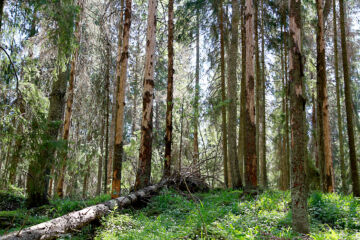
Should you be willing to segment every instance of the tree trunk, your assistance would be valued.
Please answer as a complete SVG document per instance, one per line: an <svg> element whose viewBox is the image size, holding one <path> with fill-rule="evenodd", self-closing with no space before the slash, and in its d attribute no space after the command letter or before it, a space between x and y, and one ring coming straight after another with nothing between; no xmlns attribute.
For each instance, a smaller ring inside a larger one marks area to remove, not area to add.
<svg viewBox="0 0 360 240"><path fill-rule="evenodd" d="M153 133L153 126L152 122L153 118L153 110L154 88L155 55L156 37L156 20L157 0L148 0L148 13L147 34L147 38L145 63L143 95L143 107L141 129L141 135L140 148L138 168L136 175L135 188L137 190L149 185L150 184L151 168L152 147Z"/></svg>
<svg viewBox="0 0 360 240"><path fill-rule="evenodd" d="M129 52L130 27L131 25L131 10L132 0L126 0L125 17L123 33L123 39L122 50L117 54L121 55L117 67L117 90L116 107L115 128L114 150L113 167L112 191L111 193L112 199L119 197L121 192L121 178L123 150L123 135L124 121L125 99L125 92L127 77L127 71Z"/></svg>
<svg viewBox="0 0 360 240"><path fill-rule="evenodd" d="M69 134L71 122L72 109L74 94L74 88L76 73L76 63L78 58L79 52L79 45L73 53L73 57L71 63L71 67L69 83L67 93L68 95L66 104L64 124L63 131L63 140L67 143L69 138ZM61 154L63 158L61 166L59 179L57 183L57 194L61 199L64 195L63 188L64 184L64 180L67 163L67 150ZM77 20L75 24L75 40L80 46L81 36L81 27L80 25L83 13L84 5L83 0L78 0L78 6L81 10Z"/></svg>
<svg viewBox="0 0 360 240"><path fill-rule="evenodd" d="M107 166L107 172L108 176L107 181L107 185L111 184L112 179L113 178L109 177L113 175L113 168L114 162L113 164L116 133L118 131L116 128L116 119L118 112L117 104L118 90L118 78L116 77L113 85L114 89L112 107L112 120L110 128L110 137L109 156ZM120 71L121 65L120 67L121 54L123 42L123 38L124 18L124 0L120 0L120 5L121 9L118 30L118 42L117 49L118 53L116 63L116 76L120 76L118 74Z"/></svg>
<svg viewBox="0 0 360 240"><path fill-rule="evenodd" d="M352 99L351 88L351 82L348 63L347 44L346 40L345 21L345 17L344 0L339 0L340 12L340 18L341 40L342 53L343 67L344 80L345 96L345 101L347 121L347 125L348 139L350 160L351 176L352 181L353 185L353 193L355 197L360 197L360 191L358 170L356 152L355 143L355 139L353 125Z"/></svg>
<svg viewBox="0 0 360 240"><path fill-rule="evenodd" d="M262 62L262 73L261 71L262 85L261 91L262 97L262 102L261 106L262 108L260 113L261 115L262 127L262 131L260 137L260 144L261 162L260 160L261 166L261 177L264 188L268 187L267 169L266 152L266 94L266 84L265 67L266 69L265 62L265 49L264 28L264 17L265 15L264 2L265 1L261 0L262 13L261 20L261 26L262 48L261 58Z"/></svg>
<svg viewBox="0 0 360 240"><path fill-rule="evenodd" d="M47 124L46 137L43 141L42 146L40 150L38 159L30 163L27 178L27 207L37 207L48 203L48 196L47 198L49 177L52 166L54 163L54 156L56 148L53 143L57 141L59 130L61 125L58 123L62 120L64 113L64 107L66 87L69 73L68 70L63 73L60 67L58 77L53 83L49 101L50 101Z"/></svg>
<svg viewBox="0 0 360 240"><path fill-rule="evenodd" d="M165 156L164 173L164 177L170 177L171 173L172 155L171 157L172 149L172 132L173 128L172 123L173 98L173 89L174 61L174 49L173 45L174 35L174 24L173 20L174 16L174 0L169 0L168 11L168 74L167 97L167 102L166 121L166 125L165 148Z"/></svg>
<svg viewBox="0 0 360 240"><path fill-rule="evenodd" d="M199 114L199 109L200 87L199 83L200 77L200 25L199 12L197 12L196 41L196 59L195 80L195 86L194 107L194 128L193 151L193 165L196 169L193 169L198 176L200 174L198 166L197 167L199 160L199 145L198 136Z"/></svg>
<svg viewBox="0 0 360 240"><path fill-rule="evenodd" d="M232 180L232 188L242 188L242 182L240 174L239 163L237 153L236 135L237 117L237 72L237 66L238 56L237 58L238 50L238 29L240 17L239 15L240 13L239 4L238 0L232 0L231 38L229 53L228 64L228 96L229 100L228 109L228 138L229 142L228 153L230 166L231 170Z"/></svg>
<svg viewBox="0 0 360 240"><path fill-rule="evenodd" d="M13 185L15 184L17 169L18 165L21 160L20 153L21 155L21 151L23 144L23 136L22 138L23 132L23 126L21 122L19 122L16 130L16 134L14 150L10 164L9 175L9 182ZM16 104L19 108L20 114L23 116L25 113L25 103L22 97L21 96L16 100Z"/></svg>
<svg viewBox="0 0 360 240"><path fill-rule="evenodd" d="M227 189L229 187L228 170L227 140L227 136L226 115L226 107L225 103L226 99L225 91L226 93L225 78L225 52L224 31L223 0L220 0L219 7L218 5L219 11L219 15L218 17L219 21L220 37L221 59L220 61L221 65L221 93L222 109L221 107L222 115L222 126L221 124L222 132L223 157L224 178L225 186Z"/></svg>
<svg viewBox="0 0 360 240"><path fill-rule="evenodd" d="M100 147L100 155L98 161L98 166L97 183L96 194L97 196L100 195L101 191L102 173L103 168L104 150L104 135L105 130L106 120L105 118L102 118L101 122L100 141L99 145Z"/></svg>
<svg viewBox="0 0 360 240"><path fill-rule="evenodd" d="M246 128L245 135L246 142L245 149L245 164L246 168L245 179L245 183L248 188L256 188L258 183L257 182L257 167L256 144L256 134L255 119L254 84L254 66L253 57L254 49L253 26L253 5L252 0L246 0L245 16L246 36L246 92L245 90L246 99L245 130Z"/></svg>
<svg viewBox="0 0 360 240"><path fill-rule="evenodd" d="M110 72L111 56L111 52L109 40L110 39L106 38L106 62L105 83L105 135L105 153L104 160L105 158L104 165L104 174L103 193L106 194L108 193L108 186L110 177L109 177L108 173L111 168L108 167L109 163L110 162L112 163L112 160L110 161L110 156L111 158L112 159L112 154L111 154L113 151L109 151L109 118L110 96ZM115 121L113 117L113 122ZM112 149L113 150L113 146Z"/></svg>
<svg viewBox="0 0 360 240"><path fill-rule="evenodd" d="M256 145L257 167L257 176L259 179L260 173L259 162L260 156L259 152L260 130L260 96L261 92L260 88L261 84L261 76L260 78L261 72L260 63L259 42L259 35L258 30L259 26L258 22L259 16L258 18L259 12L259 1L254 1L254 27L255 49L255 65L256 83L255 81L256 87L255 95L256 99L256 131Z"/></svg>
<svg viewBox="0 0 360 240"><path fill-rule="evenodd" d="M293 230L302 233L306 234L310 231L309 226L307 206L306 178L305 169L305 162L304 149L305 147L304 116L306 100L303 93L303 83L304 71L301 41L301 30L302 26L301 19L301 0L289 0L290 20L290 66L289 70L290 76L290 105L292 114L291 117L291 128L292 132L291 147L292 152L291 161L291 187L292 209L292 222Z"/></svg>
<svg viewBox="0 0 360 240"><path fill-rule="evenodd" d="M342 123L341 102L340 91L341 81L339 75L338 52L337 26L336 7L336 0L333 0L333 31L334 53L334 68L336 84L336 93L337 115L338 130L339 140L339 146L340 154L339 152L340 167L342 187L342 192L346 194L348 191L348 189L346 181L346 173L344 155L344 151L343 130Z"/></svg>
<svg viewBox="0 0 360 240"><path fill-rule="evenodd" d="M323 0L317 0L316 2L317 14L318 18L317 25L317 91L319 127L319 145L320 167L320 172L322 176L322 190L325 192L334 192L334 179L332 158L331 145L331 140L330 131L328 102L327 91L327 85L325 51L324 29Z"/></svg>
<svg viewBox="0 0 360 240"><path fill-rule="evenodd" d="M242 179L245 179L244 168L245 143L244 139L245 137L245 125L246 103L246 96L245 92L246 84L246 35L244 10L245 8L245 0L241 0L241 47L242 45L241 54L241 80L240 103L240 117L239 134L238 157L239 159L240 171Z"/></svg>
<svg viewBox="0 0 360 240"><path fill-rule="evenodd" d="M165 182L159 182L161 183L151 186L150 186L125 196L79 210L37 225L19 231L15 231L7 235L0 237L1 240L16 240L20 239L25 240L39 240L54 239L62 237L68 233L73 232L94 221L100 219L117 209L123 209L129 207L134 207L145 202L152 196L158 193L162 187L167 183Z"/></svg>

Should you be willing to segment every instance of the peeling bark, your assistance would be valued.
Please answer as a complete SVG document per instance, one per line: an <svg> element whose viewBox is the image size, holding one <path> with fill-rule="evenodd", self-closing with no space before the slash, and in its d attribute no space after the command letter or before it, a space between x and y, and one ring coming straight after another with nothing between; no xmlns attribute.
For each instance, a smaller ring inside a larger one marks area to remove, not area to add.
<svg viewBox="0 0 360 240"><path fill-rule="evenodd" d="M140 189L150 184L151 166L153 131L153 110L154 88L154 81L155 59L156 35L156 20L157 0L148 0L148 18L147 31L146 52L145 63L143 95L143 107L141 129L141 135L140 148L138 168L136 174L135 189Z"/></svg>

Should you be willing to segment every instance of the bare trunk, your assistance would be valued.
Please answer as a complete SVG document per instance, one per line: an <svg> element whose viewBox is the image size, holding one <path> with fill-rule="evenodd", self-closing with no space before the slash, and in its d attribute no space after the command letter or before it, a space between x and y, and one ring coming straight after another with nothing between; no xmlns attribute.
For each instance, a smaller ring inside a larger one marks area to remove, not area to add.
<svg viewBox="0 0 360 240"><path fill-rule="evenodd" d="M325 55L324 25L323 6L323 0L317 0L316 2L318 19L317 24L317 91L319 127L319 144L320 166L320 172L322 176L322 190L325 192L334 192L334 179L332 158L330 129L327 90L326 64Z"/></svg>
<svg viewBox="0 0 360 240"><path fill-rule="evenodd" d="M229 52L228 65L228 97L229 101L228 108L228 117L229 115L228 124L228 135L229 145L228 150L229 162L231 170L232 180L232 188L242 188L242 182L240 174L239 163L237 153L236 135L237 117L237 72L237 65L238 57L237 59L238 49L238 29L240 17L239 15L240 13L239 4L238 0L232 0L232 5L231 34L231 39Z"/></svg>
<svg viewBox="0 0 360 240"><path fill-rule="evenodd" d="M146 55L145 62L143 97L143 107L141 129L141 135L140 148L138 168L136 175L135 188L137 190L149 185L150 184L151 168L152 147L153 133L153 126L152 122L153 118L153 110L154 88L154 81L155 59L156 35L156 20L157 0L148 0L148 15L147 34Z"/></svg>
<svg viewBox="0 0 360 240"><path fill-rule="evenodd" d="M116 106L115 129L114 149L113 168L112 191L111 193L112 199L119 197L121 192L121 178L123 150L123 135L124 121L125 99L125 92L127 77L127 71L129 52L128 53L129 47L130 32L131 20L131 11L132 0L126 0L125 17L123 33L123 42L121 52L119 52L120 58L117 64L117 91Z"/></svg>
<svg viewBox="0 0 360 240"><path fill-rule="evenodd" d="M168 74L167 97L167 102L166 121L166 125L165 148L165 156L164 173L164 177L167 177L171 175L171 171L172 157L171 155L172 151L172 132L173 128L172 123L173 98L173 79L174 71L173 67L174 63L174 49L173 45L174 35L174 21L173 23L174 13L173 9L174 7L174 0L169 0L168 13Z"/></svg>
<svg viewBox="0 0 360 240"><path fill-rule="evenodd" d="M307 206L306 176L305 171L305 157L306 159L304 148L306 148L305 142L304 121L304 116L306 100L303 93L303 83L304 71L301 41L301 31L302 27L301 18L301 0L289 0L290 20L290 66L289 70L290 76L290 105L292 114L291 117L291 128L292 132L291 145L292 152L291 161L291 187L292 209L292 222L293 230L302 233L306 234L310 231L309 226Z"/></svg>
<svg viewBox="0 0 360 240"><path fill-rule="evenodd" d="M246 40L245 17L244 12L245 6L245 0L241 0L241 48L242 46L241 53L241 80L240 103L240 117L239 134L238 157L239 158L240 172L242 179L245 179L244 168L245 143L245 125L246 103L246 96L245 92L246 84Z"/></svg>
<svg viewBox="0 0 360 240"><path fill-rule="evenodd" d="M66 104L64 124L63 131L63 135L62 137L65 142L67 142L69 138L69 134L71 122L72 108L74 96L74 88L76 73L76 63L78 58L79 52L79 47L77 47L73 53L73 57L71 63L71 67L69 83L67 93L68 95ZM64 195L63 189L64 185L64 180L67 163L67 152L64 152L62 156L63 158L61 166L59 179L57 183L57 189L56 187L57 194L61 199ZM80 25L83 12L84 4L83 0L78 0L78 6L81 10L80 14L75 24L75 39L80 45L81 37L81 27Z"/></svg>
<svg viewBox="0 0 360 240"><path fill-rule="evenodd" d="M104 150L104 134L105 130L106 120L105 118L102 118L101 122L100 141L99 146L100 144L100 155L98 161L98 167L97 182L96 195L100 195L101 191L102 173L103 168Z"/></svg>
<svg viewBox="0 0 360 240"><path fill-rule="evenodd" d="M3 15L3 11L5 3L5 0L0 0L0 34L1 32L2 23Z"/></svg>
<svg viewBox="0 0 360 240"><path fill-rule="evenodd" d="M340 18L341 40L342 51L343 69L344 79L345 97L345 101L347 121L347 127L349 148L350 162L350 167L351 177L353 185L353 193L355 197L360 197L360 193L359 178L356 153L355 143L355 139L353 125L352 99L351 88L351 82L348 63L347 44L346 40L345 21L345 17L344 0L339 0L340 12Z"/></svg>
<svg viewBox="0 0 360 240"><path fill-rule="evenodd" d="M224 175L225 187L227 188L229 187L228 174L228 169L227 136L226 115L226 108L225 104L226 98L225 91L226 93L225 78L225 50L224 33L224 29L223 2L224 1L220 0L219 7L219 20L220 36L221 58L221 85L222 115L222 134L223 156L223 161Z"/></svg>
<svg viewBox="0 0 360 240"><path fill-rule="evenodd" d="M343 132L342 119L341 106L340 91L341 81L339 75L338 52L337 26L336 7L336 0L333 0L333 29L334 37L333 35L334 49L334 68L336 84L336 90L337 112L338 131L339 139L339 147L340 152L339 154L340 166L341 178L342 186L342 190L343 194L348 192L348 187L346 181L346 173L344 155L344 147Z"/></svg>
<svg viewBox="0 0 360 240"><path fill-rule="evenodd" d="M255 117L254 84L254 64L253 59L254 49L253 26L254 25L253 18L253 5L252 0L246 0L245 16L246 36L246 92L245 90L246 99L245 132L246 145L245 148L245 164L246 168L245 179L245 183L248 188L256 188L258 183L257 178L257 167L256 144L256 136Z"/></svg>
<svg viewBox="0 0 360 240"><path fill-rule="evenodd" d="M200 174L198 166L197 167L199 160L199 143L198 136L199 114L199 109L200 87L199 83L200 77L200 25L199 12L197 12L197 16L196 37L196 59L195 80L195 86L194 107L194 128L193 151L193 164L195 168L194 170L196 174Z"/></svg>
<svg viewBox="0 0 360 240"><path fill-rule="evenodd" d="M261 79L260 74L261 76L260 62L259 43L258 22L259 16L258 18L259 12L259 1L254 1L254 27L255 49L255 60L256 88L255 94L256 100L256 133L256 145L257 167L257 176L259 179L260 173L259 163L260 156L259 151L260 129L260 96L261 92L260 88L261 84Z"/></svg>
<svg viewBox="0 0 360 240"><path fill-rule="evenodd" d="M261 108L262 106L261 113L262 129L260 142L261 166L261 177L264 188L268 187L267 169L266 152L266 83L265 68L266 70L265 61L265 49L264 28L264 19L265 13L264 2L265 1L261 0L262 13L261 22L261 26L262 48L261 58L262 62L262 73L261 71L262 77L262 90L261 88L262 94L262 103Z"/></svg>

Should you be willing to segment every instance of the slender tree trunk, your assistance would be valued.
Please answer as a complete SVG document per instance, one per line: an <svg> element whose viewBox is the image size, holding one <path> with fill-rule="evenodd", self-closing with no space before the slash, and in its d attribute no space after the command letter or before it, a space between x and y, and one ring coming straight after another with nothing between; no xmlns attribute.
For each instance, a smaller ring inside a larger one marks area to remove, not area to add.
<svg viewBox="0 0 360 240"><path fill-rule="evenodd" d="M345 98L345 102L347 121L347 125L348 139L350 160L351 176L352 181L353 185L353 193L355 197L360 197L360 193L359 178L356 153L355 143L355 139L353 125L352 99L351 88L351 82L348 63L347 44L346 40L345 21L345 17L344 0L339 0L340 12L340 18L341 40L342 53L343 67L344 80Z"/></svg>
<svg viewBox="0 0 360 240"><path fill-rule="evenodd" d="M290 57L289 55L290 65L289 71L290 75L290 103L292 115L291 116L291 128L292 132L291 147L292 151L291 162L291 187L292 209L292 222L293 230L302 233L306 234L310 231L309 226L307 206L306 178L305 169L305 162L304 149L305 147L304 116L306 100L303 91L303 83L304 71L302 51L301 34L302 29L301 16L301 0L289 0L290 20Z"/></svg>
<svg viewBox="0 0 360 240"><path fill-rule="evenodd" d="M108 193L108 189L109 181L110 178L108 174L109 169L108 165L110 161L111 154L114 151L109 151L109 118L110 96L110 72L111 56L111 52L109 40L110 39L106 38L106 62L105 83L105 112L104 110L105 118L105 142L104 171L104 175L103 192L104 194ZM115 121L113 117L113 122Z"/></svg>
<svg viewBox="0 0 360 240"><path fill-rule="evenodd" d="M200 86L199 82L200 78L200 25L199 12L197 12L197 16L196 37L196 60L195 81L195 86L194 107L194 128L193 151L193 164L195 168L194 170L197 175L200 175L199 168L198 170L199 154L198 132L199 118L199 106L200 90Z"/></svg>
<svg viewBox="0 0 360 240"><path fill-rule="evenodd" d="M71 67L69 83L67 92L68 94L66 105L63 131L63 135L62 137L65 142L67 142L69 138L70 127L71 123L72 108L74 96L74 88L76 73L76 63L78 58L79 52L79 47L77 47L73 53L73 57L71 63ZM63 158L60 171L60 175L59 179L57 183L57 194L61 199L64 195L63 189L64 185L64 180L67 163L67 150L62 155ZM80 45L81 37L81 27L80 25L83 13L84 4L83 0L78 0L78 6L81 10L77 20L75 24L75 39Z"/></svg>
<svg viewBox="0 0 360 240"><path fill-rule="evenodd" d="M262 181L264 188L268 187L267 169L266 152L266 95L266 91L265 60L265 49L264 28L264 18L265 14L264 1L262 0L261 1L262 14L261 19L261 26L262 48L261 56L262 64L262 70L261 75L262 81L262 85L261 89L262 93L262 102L261 107L262 107L261 111L262 131L260 137L260 142L261 164L261 175Z"/></svg>
<svg viewBox="0 0 360 240"><path fill-rule="evenodd" d="M184 110L184 97L182 100L181 108L180 125L180 135L179 152L178 168L178 172L181 173L182 160L182 156L183 140L183 126Z"/></svg>
<svg viewBox="0 0 360 240"><path fill-rule="evenodd" d="M323 6L323 0L317 0L316 2L318 19L317 26L317 91L319 126L319 142L320 166L321 166L320 170L322 177L322 188L324 192L334 192L334 179L332 158L330 129L327 90L326 64L325 55L324 25Z"/></svg>
<svg viewBox="0 0 360 240"><path fill-rule="evenodd" d="M171 154L172 146L172 132L173 128L172 121L173 99L173 79L174 71L173 67L174 63L174 49L173 45L174 35L174 24L173 20L174 16L174 0L169 0L168 11L168 74L167 97L167 102L166 121L166 125L165 148L165 158L164 173L164 177L167 177L171 175L171 170L172 158Z"/></svg>
<svg viewBox="0 0 360 240"><path fill-rule="evenodd" d="M232 0L232 5L231 34L231 39L229 52L228 65L228 96L229 100L228 109L228 117L229 115L228 124L228 135L229 143L228 152L230 167L232 171L231 173L232 177L232 188L241 188L242 184L237 153L236 137L237 115L237 72L237 66L238 56L237 58L238 50L238 29L240 18L239 14L240 14L239 4L238 0Z"/></svg>
<svg viewBox="0 0 360 240"><path fill-rule="evenodd" d="M117 102L118 84L118 80L116 76L115 81L113 86L114 90L112 106L112 119L110 128L110 132L109 155L107 166L107 172L108 176L107 181L107 185L111 185L110 184L112 180L111 176L113 175L113 167L114 163L113 163L116 133L116 117L118 113ZM123 43L123 39L124 17L124 6L125 0L120 0L120 5L121 9L118 30L118 42L117 49L118 53L116 63L116 73L120 72L121 65L120 67L121 54Z"/></svg>
<svg viewBox="0 0 360 240"><path fill-rule="evenodd" d="M147 38L145 63L143 97L143 108L141 128L141 135L140 148L138 169L136 174L135 189L137 190L149 185L150 184L151 168L152 147L153 129L152 118L153 120L153 110L154 88L154 81L155 59L156 35L156 20L157 0L148 0L148 13L147 34Z"/></svg>
<svg viewBox="0 0 360 240"><path fill-rule="evenodd" d="M113 199L119 197L121 192L121 178L123 150L123 135L124 121L125 99L125 92L127 77L127 70L129 54L129 41L130 37L131 15L132 0L126 0L125 17L123 33L123 40L122 51L118 53L121 57L117 67L117 91L116 108L115 127L116 131L115 132L114 149L113 168L112 191L111 195Z"/></svg>
<svg viewBox="0 0 360 240"><path fill-rule="evenodd" d="M244 138L245 138L245 119L246 109L246 96L245 92L246 84L246 35L244 10L245 8L245 0L241 0L241 47L242 45L241 54L241 80L240 103L240 117L239 134L238 157L239 158L240 172L243 180L244 178L245 180L244 167L245 144Z"/></svg>
<svg viewBox="0 0 360 240"><path fill-rule="evenodd" d="M220 38L221 58L220 63L221 61L221 85L222 115L222 134L223 156L223 161L224 175L225 185L227 189L229 187L228 170L227 139L227 135L226 114L226 108L225 104L226 98L225 91L226 93L225 78L225 52L224 31L223 0L220 0L219 7L219 18Z"/></svg>
<svg viewBox="0 0 360 240"><path fill-rule="evenodd" d="M341 108L341 104L340 89L341 81L339 75L338 52L337 26L336 5L336 0L333 0L333 31L334 53L334 68L336 84L336 90L337 112L338 131L339 139L339 147L340 152L339 154L340 166L341 178L342 186L342 190L343 194L348 192L348 187L346 181L346 173L344 155L344 149L343 144L344 146L343 136L342 117Z"/></svg>
<svg viewBox="0 0 360 240"><path fill-rule="evenodd" d="M10 164L9 175L9 182L13 185L15 184L18 165L19 164L21 160L21 155L20 157L22 147L23 145L23 136L22 138L23 130L23 126L21 122L18 125L16 129L16 133L17 135L15 139L15 143L14 150ZM25 114L25 103L22 97L20 96L16 101L16 103L19 108L20 114L23 115Z"/></svg>
<svg viewBox="0 0 360 240"><path fill-rule="evenodd" d="M259 167L260 160L259 162L260 156L259 152L260 130L260 96L261 92L260 88L261 84L261 79L260 75L261 75L260 61L259 40L259 35L258 31L259 25L258 21L259 17L258 18L259 12L259 1L254 1L254 27L255 49L255 65L256 83L255 81L256 87L256 95L255 93L256 101L256 145L257 167L257 175L259 179L260 173L260 165Z"/></svg>
<svg viewBox="0 0 360 240"><path fill-rule="evenodd" d="M105 130L106 120L105 118L102 118L101 123L101 128L100 135L101 133L100 140L100 155L98 161L98 166L97 183L96 194L97 196L100 195L101 191L102 173L103 168L104 150L104 135Z"/></svg>
<svg viewBox="0 0 360 240"><path fill-rule="evenodd" d="M289 108L288 103L289 101L288 96L289 92L288 88L289 84L288 75L288 46L289 48L288 41L288 35L286 29L286 16L284 13L284 36L283 34L284 40L283 39L284 47L284 70L285 74L284 87L284 113L285 117L284 128L285 137L284 135L285 147L285 153L284 155L285 159L284 163L285 167L285 188L288 189L290 188L290 152L289 131Z"/></svg>
<svg viewBox="0 0 360 240"><path fill-rule="evenodd" d="M253 26L254 25L253 20L253 5L252 0L246 0L245 18L246 34L246 92L245 90L246 98L246 102L245 137L246 141L245 152L245 164L246 168L245 179L245 183L248 188L256 188L258 183L257 178L257 167L256 144L256 136L255 117L254 84L254 64L253 59L254 49Z"/></svg>

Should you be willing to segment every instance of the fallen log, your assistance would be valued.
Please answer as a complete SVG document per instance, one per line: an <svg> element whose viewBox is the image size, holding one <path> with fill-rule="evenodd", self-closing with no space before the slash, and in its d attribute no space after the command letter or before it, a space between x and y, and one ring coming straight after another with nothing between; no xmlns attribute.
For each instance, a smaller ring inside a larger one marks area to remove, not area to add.
<svg viewBox="0 0 360 240"><path fill-rule="evenodd" d="M116 208L121 209L135 205L149 198L159 192L166 183L165 179L158 184L150 186L125 196L110 200L106 202L85 208L51 220L22 230L13 232L4 236L0 237L0 240L16 240L20 239L27 240L42 239L40 240L51 239L55 239L71 232L75 231L108 214Z"/></svg>

